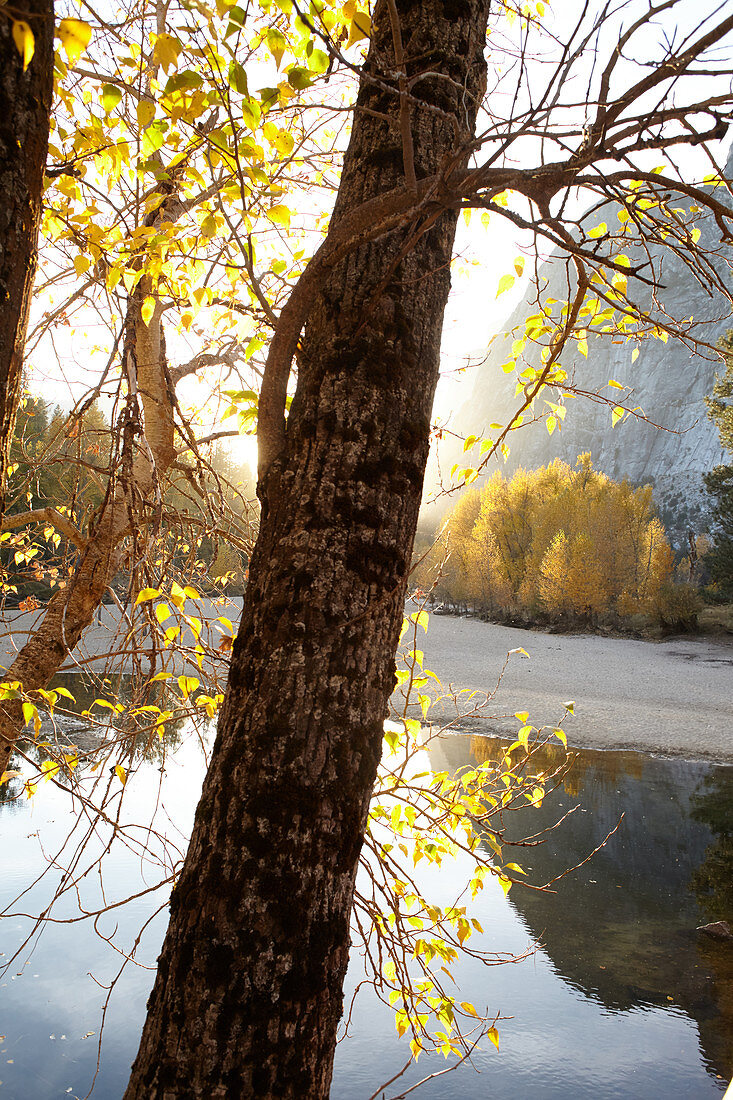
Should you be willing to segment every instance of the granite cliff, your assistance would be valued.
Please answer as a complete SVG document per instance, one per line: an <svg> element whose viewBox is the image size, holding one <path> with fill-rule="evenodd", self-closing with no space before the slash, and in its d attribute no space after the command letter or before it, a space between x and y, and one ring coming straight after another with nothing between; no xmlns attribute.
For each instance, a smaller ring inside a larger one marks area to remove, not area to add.
<svg viewBox="0 0 733 1100"><path fill-rule="evenodd" d="M534 411L543 418L510 434L508 462L493 460L486 473L501 467L508 474L518 467L537 468L558 457L573 465L581 452L590 451L596 467L615 479L626 478L635 484L652 484L665 524L676 542L682 539L690 526L697 530L705 527L705 502L701 476L724 459L715 427L707 418L704 397L710 393L718 364L713 353L699 354L682 343L649 338L634 344L604 336L589 339L587 359L574 346L560 359L572 385L592 393L618 398L620 391L608 387L609 378L633 389L623 403L641 408L651 424L628 417L613 428L609 405L590 399L569 400L566 422L550 436L543 419L549 410L540 399ZM511 358L511 342L524 332L524 319L538 311L530 293L510 315L475 373L472 396L455 415L449 427L461 434L490 435L491 422L507 423L516 409L515 375L505 375L500 366ZM721 295L713 296L696 281L683 259L660 248L652 260L657 264L661 286L649 308L660 317L693 318L695 335L712 344L733 326L729 303ZM539 270L542 299L568 300L567 268L559 256L552 256ZM701 219L698 224L714 265L730 282L731 252L710 220ZM453 442L440 455L444 472L456 461L463 462L460 446ZM524 355L527 365L539 366L539 348L527 346ZM725 168L733 176L733 155ZM557 402L556 391L543 395ZM632 354L638 346L638 356L632 364Z"/></svg>

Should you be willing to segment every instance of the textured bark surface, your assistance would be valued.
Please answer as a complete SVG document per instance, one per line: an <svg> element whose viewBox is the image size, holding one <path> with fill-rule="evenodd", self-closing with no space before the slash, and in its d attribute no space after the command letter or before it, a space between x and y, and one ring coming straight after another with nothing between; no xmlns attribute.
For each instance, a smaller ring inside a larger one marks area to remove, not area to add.
<svg viewBox="0 0 733 1100"><path fill-rule="evenodd" d="M126 1100L195 1097L323 1098L328 1095L349 945L349 921L356 869L381 745L426 457L456 214L432 205L383 239L364 245L332 269L314 303L303 340L297 389L282 445L261 484L262 520L217 738L184 868L171 898L171 919ZM414 90L440 111L411 107L417 179L464 162L458 148L471 137L484 78L483 54L489 0L397 0L409 76L430 71ZM368 82L372 74L397 85L387 4L379 3L331 231L360 204L404 182L398 98ZM358 108L390 114L392 124ZM413 241L415 230L430 223L429 229Z"/></svg>
<svg viewBox="0 0 733 1100"><path fill-rule="evenodd" d="M142 320L141 305L150 288L144 278L130 297L126 316L126 337L123 355L130 390L139 390L142 422L127 420L121 472L111 485L93 529L85 540L68 588L57 592L50 601L42 619L5 674L4 679L20 681L26 691L46 686L90 625L125 552L132 524L139 524L142 531L153 512L157 487L169 468L175 455L172 398L169 388L161 305L157 306L147 326ZM20 703L0 707L0 776L7 769L14 744L23 728ZM144 444L138 445L137 437L144 432Z"/></svg>
<svg viewBox="0 0 733 1100"><path fill-rule="evenodd" d="M12 36L12 23L7 7L0 17L0 516L4 507L4 495L9 449L20 392L24 347L30 302L36 267L36 246L41 213L43 177L47 154L53 79L53 47L54 25L53 0L22 0L11 5L13 18L26 21L31 27L35 40L35 53L26 72Z"/></svg>

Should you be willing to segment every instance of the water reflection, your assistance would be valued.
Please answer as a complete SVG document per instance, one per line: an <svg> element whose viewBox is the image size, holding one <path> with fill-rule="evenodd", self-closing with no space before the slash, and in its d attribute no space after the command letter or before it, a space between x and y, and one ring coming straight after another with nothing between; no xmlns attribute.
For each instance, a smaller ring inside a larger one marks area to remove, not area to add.
<svg viewBox="0 0 733 1100"><path fill-rule="evenodd" d="M563 876L546 894L514 888L508 899L529 930L541 942L559 976L612 1013L656 1006L667 1010L677 1005L698 1024L703 1060L713 1074L728 1078L733 1074L733 945L713 942L695 930L701 923L733 917L733 768L657 758L639 753L583 750L573 765L563 786L534 811L532 832L550 828L562 813L579 806L542 844L523 850L519 859L535 883L549 882L583 861L624 816L620 826L590 862ZM462 765L498 757L501 744L496 738L444 738L433 754L453 771ZM521 832L515 826L514 837L528 830L524 819Z"/></svg>
<svg viewBox="0 0 733 1100"><path fill-rule="evenodd" d="M733 770L627 753L582 752L562 788L515 824L516 836L542 831L573 806L580 806L543 844L516 853L536 883L548 881L583 860L625 813L622 826L590 862L560 879L549 894L513 888L507 901L493 883L479 897L475 914L486 929L483 948L521 953L538 937L546 948L520 964L487 970L467 962L456 970L462 997L513 1018L501 1026L501 1053L489 1045L474 1058L480 1077L470 1068L432 1082L417 1094L429 1100L511 1100L531 1096L543 1100L660 1100L719 1096L733 1070L733 948L700 937L695 926L714 919L731 919ZM62 1095L85 1096L94 1072L103 991L88 975L109 983L121 960L88 923L48 926L33 951L24 953L0 981L6 1039L0 1045L0 1095L9 1100L47 1100ZM197 739L184 737L185 727L173 720L153 759L139 768L125 792L124 814L135 822L160 801L161 816L183 850L205 766ZM31 882L68 829L68 795L48 783L33 800L0 805L5 862L0 897L3 905ZM406 1045L397 1041L392 1015L367 993L358 1003L354 1036L339 1048L331 1100L364 1100L405 1063ZM137 1045L154 971L131 966L125 971L111 1002L95 1100L119 1100ZM129 943L152 911L163 906L139 948L139 961L153 967L165 929L168 887L112 914L101 930ZM159 869L143 865L137 852L118 843L109 854L104 886L107 901L124 897L155 881ZM492 758L500 744L487 738L451 737L431 745L432 765L441 771ZM459 875L444 864L425 887L439 904L454 897ZM3 920L1 950L9 954L28 932L28 922L17 916ZM392 1096L445 1063L425 1059L385 1095ZM98 689L73 685L79 712L89 706ZM22 912L42 909L45 897L36 889L23 901ZM363 977L357 957L349 973L350 989ZM92 906L94 883L87 880L85 900Z"/></svg>

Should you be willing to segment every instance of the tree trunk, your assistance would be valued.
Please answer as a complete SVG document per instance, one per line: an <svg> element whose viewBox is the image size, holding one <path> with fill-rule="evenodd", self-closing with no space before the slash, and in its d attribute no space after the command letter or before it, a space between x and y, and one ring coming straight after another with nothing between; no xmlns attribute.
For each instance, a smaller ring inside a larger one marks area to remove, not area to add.
<svg viewBox="0 0 733 1100"><path fill-rule="evenodd" d="M79 536L81 550L68 588L55 592L41 621L4 674L4 679L20 682L25 692L46 686L90 625L125 552L133 521L142 532L155 513L155 490L166 475L175 457L173 413L165 348L162 305L158 302L148 324L142 320L141 306L150 288L147 279L142 279L128 299L123 363L131 397L124 426L121 468L111 483L94 527L87 537ZM7 771L12 750L24 726L20 702L5 702L0 708L0 777ZM142 445L137 444L137 435L145 435ZM131 396L139 393L139 404Z"/></svg>
<svg viewBox="0 0 733 1100"><path fill-rule="evenodd" d="M4 508L4 495L10 444L21 387L23 356L30 302L36 267L36 250L42 203L42 185L47 156L50 114L53 86L53 53L54 23L53 0L21 0L12 4L12 19L7 8L0 12L0 517ZM35 39L35 52L26 72L12 34L13 19L29 23Z"/></svg>
<svg viewBox="0 0 733 1100"><path fill-rule="evenodd" d="M356 871L382 739L429 441L429 426L457 212L434 205L382 240L364 245L331 271L310 311L301 353L298 382L283 445L259 487L263 514L213 756L196 817L190 848L171 902L171 919L126 1100L187 1097L327 1097L349 948L349 922ZM415 93L441 110L413 105L411 120L418 178L450 166L463 167L484 79L483 52L489 0L397 2L407 58L417 58L407 71L431 70ZM331 231L357 206L405 181L396 96L373 85L370 76L396 84L388 4L379 2ZM394 125L359 108L392 115ZM431 227L414 241L415 230L428 221Z"/></svg>

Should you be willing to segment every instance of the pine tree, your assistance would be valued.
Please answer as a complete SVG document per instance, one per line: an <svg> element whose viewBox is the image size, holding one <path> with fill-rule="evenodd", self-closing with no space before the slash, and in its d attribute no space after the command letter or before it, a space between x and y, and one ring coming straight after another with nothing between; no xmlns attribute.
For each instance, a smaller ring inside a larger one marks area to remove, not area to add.
<svg viewBox="0 0 733 1100"><path fill-rule="evenodd" d="M713 503L714 519L713 532L713 545L707 556L707 560L713 581L718 585L722 595L733 599L733 464L722 464L704 476L704 483ZM711 397L707 401L709 418L716 424L722 447L733 456L733 330L721 342L726 366L723 375L717 377Z"/></svg>

